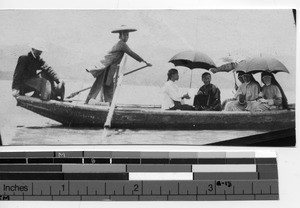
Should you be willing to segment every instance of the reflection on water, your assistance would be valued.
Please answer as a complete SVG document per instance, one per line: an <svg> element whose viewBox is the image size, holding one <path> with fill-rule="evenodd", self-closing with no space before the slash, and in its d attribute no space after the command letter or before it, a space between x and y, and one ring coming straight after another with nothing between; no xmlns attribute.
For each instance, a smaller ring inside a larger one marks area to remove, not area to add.
<svg viewBox="0 0 300 208"><path fill-rule="evenodd" d="M43 117L27 110L16 106L16 102L10 93L11 81L0 81L0 94L1 98L0 107L0 127L3 143L3 145L72 145L85 144L89 145L96 144L125 144L129 145L138 144L161 144L200 145L257 134L263 132L253 131L229 131L222 130L218 131L206 130L187 130L183 131L175 130L141 130L119 129L110 129L106 138L102 138L103 129L97 128L76 128L62 127L59 123ZM139 94L141 96L147 94L151 101L158 95L154 93L145 93L144 88L139 92L135 93L135 95ZM145 99L139 99L146 103ZM71 91L66 93L67 94L73 91ZM158 103L157 99L154 100Z"/></svg>
<svg viewBox="0 0 300 208"><path fill-rule="evenodd" d="M103 129L93 128L68 128L57 125L49 126L28 126L4 128L2 132L3 138L7 138L4 143L7 145L48 145L83 144L162 144L169 144L192 145L201 145L213 142L221 141L244 136L252 135L258 133L255 131L220 131L202 130L192 131L188 130L184 131L174 130L140 130L118 129L112 129L108 130L107 137L102 138Z"/></svg>

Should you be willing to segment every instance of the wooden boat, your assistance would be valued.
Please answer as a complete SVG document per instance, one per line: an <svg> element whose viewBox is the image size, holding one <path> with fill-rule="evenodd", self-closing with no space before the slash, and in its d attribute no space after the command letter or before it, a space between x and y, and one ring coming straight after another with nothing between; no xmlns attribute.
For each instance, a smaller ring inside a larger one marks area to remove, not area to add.
<svg viewBox="0 0 300 208"><path fill-rule="evenodd" d="M208 129L219 130L223 129L230 130L275 130L295 128L295 110L283 110L253 113L247 112L222 112L202 111L164 111L159 108L144 106L117 106L114 113L111 126L112 128L147 129L186 129L203 130ZM17 100L17 105L41 115L59 122L66 126L74 126L103 127L105 123L109 107L97 105L87 105L75 102L61 101L43 101L39 99L25 96L20 96L16 98Z"/></svg>

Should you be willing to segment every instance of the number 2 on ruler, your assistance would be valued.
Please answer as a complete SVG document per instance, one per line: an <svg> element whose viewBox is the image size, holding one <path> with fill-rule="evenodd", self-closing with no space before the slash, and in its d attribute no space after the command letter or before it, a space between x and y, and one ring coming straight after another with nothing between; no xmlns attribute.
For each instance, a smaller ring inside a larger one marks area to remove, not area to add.
<svg viewBox="0 0 300 208"><path fill-rule="evenodd" d="M138 191L138 184L134 184L134 190L132 191Z"/></svg>

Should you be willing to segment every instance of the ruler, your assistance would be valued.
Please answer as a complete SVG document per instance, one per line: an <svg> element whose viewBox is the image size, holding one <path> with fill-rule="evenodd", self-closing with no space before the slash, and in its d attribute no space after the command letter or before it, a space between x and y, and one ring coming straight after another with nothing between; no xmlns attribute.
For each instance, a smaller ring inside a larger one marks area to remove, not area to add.
<svg viewBox="0 0 300 208"><path fill-rule="evenodd" d="M60 151L58 152L0 152L0 200L39 200L96 201L100 200L123 201L151 201L218 200L279 200L277 160L275 152L213 152L209 151L195 152L143 152L101 151Z"/></svg>

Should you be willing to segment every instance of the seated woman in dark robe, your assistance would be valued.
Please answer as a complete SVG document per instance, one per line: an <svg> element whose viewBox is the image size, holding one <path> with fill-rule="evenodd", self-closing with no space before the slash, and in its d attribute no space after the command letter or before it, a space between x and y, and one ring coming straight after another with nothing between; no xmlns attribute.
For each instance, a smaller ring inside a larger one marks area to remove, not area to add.
<svg viewBox="0 0 300 208"><path fill-rule="evenodd" d="M194 102L195 110L204 111L221 111L220 91L216 86L210 83L211 81L211 75L207 72L206 72L202 74L202 80L204 84L199 90L197 94L194 99Z"/></svg>

